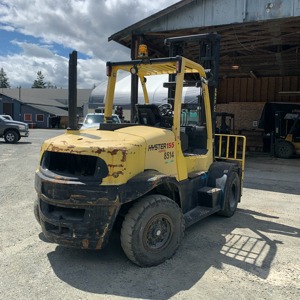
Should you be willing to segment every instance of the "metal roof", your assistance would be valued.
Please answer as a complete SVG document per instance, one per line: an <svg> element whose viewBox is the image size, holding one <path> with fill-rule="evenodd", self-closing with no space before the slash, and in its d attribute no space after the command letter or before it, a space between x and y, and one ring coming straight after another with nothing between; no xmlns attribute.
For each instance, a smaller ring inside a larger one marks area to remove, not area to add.
<svg viewBox="0 0 300 300"><path fill-rule="evenodd" d="M134 38L139 37L140 41L148 45L150 57L162 57L169 56L169 48L164 43L165 38L213 32L219 33L221 40L220 65L219 77L251 77L300 76L300 0L287 0L283 1L275 0L186 0L177 3L112 35L108 39L119 43L129 48L133 46ZM187 42L182 54L191 60L199 61L199 47L197 42ZM239 67L233 70L233 64Z"/></svg>
<svg viewBox="0 0 300 300"><path fill-rule="evenodd" d="M29 106L39 110L43 112L46 112L50 114L50 115L61 116L68 116L68 111L57 107L52 106L40 105L27 105Z"/></svg>
<svg viewBox="0 0 300 300"><path fill-rule="evenodd" d="M19 88L12 89L8 88L2 88L0 92L2 94L26 104L31 104L44 105L58 107L68 107L68 89L35 89L31 88L27 89ZM77 107L80 107L86 103L88 103L89 97L91 93L92 89L77 89Z"/></svg>

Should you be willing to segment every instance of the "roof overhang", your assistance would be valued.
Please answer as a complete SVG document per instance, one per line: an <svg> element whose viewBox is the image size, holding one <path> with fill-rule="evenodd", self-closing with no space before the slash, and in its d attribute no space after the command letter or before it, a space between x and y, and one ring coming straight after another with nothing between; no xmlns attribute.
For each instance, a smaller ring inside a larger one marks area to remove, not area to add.
<svg viewBox="0 0 300 300"><path fill-rule="evenodd" d="M177 3L161 11L110 36L108 40L112 40L127 47L132 48L134 38L138 35L142 42L147 44L150 57L164 57L169 56L169 47L163 43L166 38L214 32L218 33L221 38L220 65L219 76L224 78L229 77L253 77L300 76L300 3L294 0L278 1L261 1L257 2L249 0L240 1L229 1L197 0L185 0ZM190 42L185 43L182 55L194 61L199 61L199 48L197 42Z"/></svg>

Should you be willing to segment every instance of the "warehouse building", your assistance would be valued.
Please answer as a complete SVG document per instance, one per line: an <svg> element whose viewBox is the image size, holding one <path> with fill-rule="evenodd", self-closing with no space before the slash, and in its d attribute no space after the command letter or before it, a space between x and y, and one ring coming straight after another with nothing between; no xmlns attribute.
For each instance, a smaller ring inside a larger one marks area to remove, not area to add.
<svg viewBox="0 0 300 300"><path fill-rule="evenodd" d="M275 103L300 104L300 1L296 0L275 1L265 0L183 0L110 36L108 40L116 42L131 49L131 58L136 59L139 43L147 44L150 57L162 57L179 54L198 62L203 63L199 41L191 39L184 42L175 44L171 48L167 41L172 38L209 33L217 33L220 37L220 46L218 68L218 84L216 102L217 111L234 115L235 121L235 130L248 137L248 144L256 150L262 150L266 142L265 129L259 127L259 122L266 103ZM90 104L94 106L103 105L104 94L95 90L90 97ZM138 93L131 95L131 103L137 103Z"/></svg>

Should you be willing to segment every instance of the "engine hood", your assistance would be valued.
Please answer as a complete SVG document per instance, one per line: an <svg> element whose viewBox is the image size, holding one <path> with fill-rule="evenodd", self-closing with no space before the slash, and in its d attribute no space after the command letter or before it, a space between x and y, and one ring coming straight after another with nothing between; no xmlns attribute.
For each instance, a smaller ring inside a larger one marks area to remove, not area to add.
<svg viewBox="0 0 300 300"><path fill-rule="evenodd" d="M155 145L156 143L165 142L168 136L173 136L173 133L169 130L144 126L132 126L113 131L101 130L93 128L76 131L67 131L65 134L46 140L42 146L43 150L59 152L65 152L83 154L99 153L105 149L129 149L133 147L144 147L150 145Z"/></svg>
<svg viewBox="0 0 300 300"><path fill-rule="evenodd" d="M64 134L45 141L42 146L41 153L41 158L45 151L78 155L85 155L96 156L105 161L109 171L109 175L103 180L103 184L121 184L126 182L131 178L147 169L153 169L162 172L166 172L171 174L175 173L173 154L169 161L164 153L168 147L173 147L170 150L174 151L174 134L169 130L144 126L132 126L113 131L93 129L89 129L76 131L68 131Z"/></svg>
<svg viewBox="0 0 300 300"><path fill-rule="evenodd" d="M14 125L16 126L21 125L26 127L29 125L26 123L13 120L5 120L5 123L8 125Z"/></svg>

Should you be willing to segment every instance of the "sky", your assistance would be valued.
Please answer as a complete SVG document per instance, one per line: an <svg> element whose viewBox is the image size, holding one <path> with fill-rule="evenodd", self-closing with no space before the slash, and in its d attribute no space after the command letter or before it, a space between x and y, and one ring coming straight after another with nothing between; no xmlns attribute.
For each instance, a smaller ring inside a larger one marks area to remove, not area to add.
<svg viewBox="0 0 300 300"><path fill-rule="evenodd" d="M130 60L130 52L127 48L112 41L108 42L108 37L121 30L179 1L180 0L162 0L156 1L138 0L14 0L0 0L0 68L3 68L8 78L11 88L30 88L37 77L37 72L41 71L44 76L44 81L59 88L68 88L68 69L69 55L74 49L78 52L77 75L77 88L93 88L106 79L106 61Z"/></svg>

